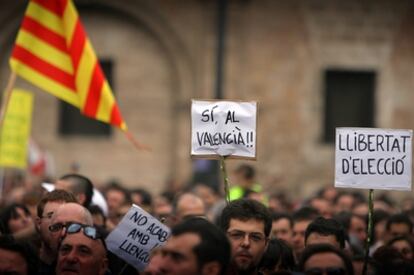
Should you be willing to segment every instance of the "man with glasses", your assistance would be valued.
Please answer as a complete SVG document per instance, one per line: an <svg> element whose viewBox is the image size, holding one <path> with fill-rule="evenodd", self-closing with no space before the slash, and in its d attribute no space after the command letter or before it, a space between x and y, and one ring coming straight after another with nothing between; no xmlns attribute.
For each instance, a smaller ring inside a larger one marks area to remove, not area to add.
<svg viewBox="0 0 414 275"><path fill-rule="evenodd" d="M39 270L39 274L54 274L54 265L53 263L56 259L56 249L53 248L53 242L52 236L49 230L49 226L51 225L53 215L56 211L59 206L65 203L69 203L70 202L75 203L76 199L73 194L67 192L63 190L56 190L45 194L40 201L37 206L37 216L35 224L38 235L40 239L39 260L40 258Z"/></svg>
<svg viewBox="0 0 414 275"><path fill-rule="evenodd" d="M269 210L262 204L256 201L245 199L240 199L231 202L224 209L219 223L221 228L227 235L230 241L232 249L232 268L228 274L258 274L258 266L263 255L266 249L272 225L272 219Z"/></svg>
<svg viewBox="0 0 414 275"><path fill-rule="evenodd" d="M56 259L60 240L66 235L67 227L72 223L78 223L91 226L93 225L93 220L91 215L89 211L81 205L77 203L66 203L61 205L56 209L51 218L51 222L49 228L50 254L53 258L52 263L54 263ZM45 274L51 274L50 272Z"/></svg>
<svg viewBox="0 0 414 275"><path fill-rule="evenodd" d="M103 275L106 273L108 266L107 250L103 239L99 235L96 228L77 223L71 223L66 227L65 232L66 233L59 247L56 271L57 275L73 274L86 275Z"/></svg>

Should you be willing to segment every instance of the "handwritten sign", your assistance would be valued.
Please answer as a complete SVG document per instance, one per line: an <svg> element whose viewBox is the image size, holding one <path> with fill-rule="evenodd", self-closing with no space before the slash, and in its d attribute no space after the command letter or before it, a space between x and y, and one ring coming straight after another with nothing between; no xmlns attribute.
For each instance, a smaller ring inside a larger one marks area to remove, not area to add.
<svg viewBox="0 0 414 275"><path fill-rule="evenodd" d="M10 101L8 105L7 110L1 131L0 140L0 166L7 167L11 167L24 169L27 165L27 158L28 144L31 128L31 120L33 105L33 97L32 93L19 89L15 89L11 94Z"/></svg>
<svg viewBox="0 0 414 275"><path fill-rule="evenodd" d="M412 166L412 130L397 130L385 129L363 128L336 128L336 166L335 187L374 189L391 190L400 190L407 191L411 190Z"/></svg>
<svg viewBox="0 0 414 275"><path fill-rule="evenodd" d="M150 258L151 251L155 248L163 245L168 239L170 232L169 228L160 222L141 208L139 206L133 205L115 229L110 233L106 239L107 248L112 252L122 259L133 266L139 271L143 271L148 263Z"/></svg>
<svg viewBox="0 0 414 275"><path fill-rule="evenodd" d="M206 101L192 100L192 143L191 152L192 156L198 156L215 158L218 156L226 156L255 159L256 155L256 122L257 102L251 102L213 101Z"/></svg>

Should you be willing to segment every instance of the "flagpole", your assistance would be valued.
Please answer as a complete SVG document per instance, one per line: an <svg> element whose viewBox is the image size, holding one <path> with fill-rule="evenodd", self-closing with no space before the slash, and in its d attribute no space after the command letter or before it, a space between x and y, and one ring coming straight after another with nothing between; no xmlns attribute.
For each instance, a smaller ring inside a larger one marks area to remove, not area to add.
<svg viewBox="0 0 414 275"><path fill-rule="evenodd" d="M125 130L123 131L128 140L133 144L136 149L140 151L143 150L147 151L151 151L151 148L149 146L139 143L132 134L129 130Z"/></svg>
<svg viewBox="0 0 414 275"><path fill-rule="evenodd" d="M16 78L16 72L12 71L12 72L8 80L8 82L5 90L3 95L0 113L0 129L2 128L6 111L10 100L11 94L15 84Z"/></svg>

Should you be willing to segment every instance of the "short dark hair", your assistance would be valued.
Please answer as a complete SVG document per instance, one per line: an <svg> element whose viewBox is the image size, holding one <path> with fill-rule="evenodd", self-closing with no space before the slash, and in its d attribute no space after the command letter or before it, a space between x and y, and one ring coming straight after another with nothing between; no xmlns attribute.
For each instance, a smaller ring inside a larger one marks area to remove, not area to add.
<svg viewBox="0 0 414 275"><path fill-rule="evenodd" d="M335 214L333 218L339 222L343 227L346 231L349 231L351 223L351 219L353 215L351 212L347 211L342 211L340 212Z"/></svg>
<svg viewBox="0 0 414 275"><path fill-rule="evenodd" d="M309 224L305 232L305 243L310 235L313 233L316 233L320 235L326 236L331 235L335 236L335 237L338 242L340 246L340 248L344 248L345 246L345 238L346 234L344 229L342 225L337 221L334 219L327 218L329 219L327 219L323 217L318 217Z"/></svg>
<svg viewBox="0 0 414 275"><path fill-rule="evenodd" d="M107 193L110 191L117 191L123 194L124 198L124 200L123 204L130 204L131 202L131 197L130 192L119 183L120 182L115 181L111 181L106 187L104 192L105 198L106 200Z"/></svg>
<svg viewBox="0 0 414 275"><path fill-rule="evenodd" d="M178 236L187 233L193 233L199 236L202 241L192 249L197 257L198 268L200 269L207 263L215 261L221 265L221 270L220 274L225 274L231 258L231 249L230 244L225 234L218 228L215 225L203 218L197 217L191 217L178 224L172 228L171 233L172 236Z"/></svg>
<svg viewBox="0 0 414 275"><path fill-rule="evenodd" d="M131 193L136 193L140 195L142 199L142 205L146 205L151 206L152 204L152 197L150 193L145 189L141 188L139 188L131 190Z"/></svg>
<svg viewBox="0 0 414 275"><path fill-rule="evenodd" d="M255 170L251 165L245 164L241 164L235 171L235 172L243 175L243 179L244 178L249 180L254 179L255 175Z"/></svg>
<svg viewBox="0 0 414 275"><path fill-rule="evenodd" d="M300 271L305 271L304 267L308 259L312 256L316 254L323 253L333 253L340 257L342 260L344 264L346 272L346 275L354 275L354 272L352 262L348 255L343 251L329 244L314 244L316 245L312 245L305 247L300 259L298 265Z"/></svg>
<svg viewBox="0 0 414 275"><path fill-rule="evenodd" d="M58 179L61 180L69 181L72 183L71 186L71 190L75 195L80 194L85 194L86 199L83 206L88 208L91 203L93 194L93 184L90 179L82 175L78 174L67 174Z"/></svg>
<svg viewBox="0 0 414 275"><path fill-rule="evenodd" d="M294 224L294 222L292 216L288 214L284 213L272 213L272 221L277 221L283 219L287 219L291 228L293 228Z"/></svg>
<svg viewBox="0 0 414 275"><path fill-rule="evenodd" d="M386 226L386 230L389 231L391 227L392 224L402 223L406 224L409 228L410 233L411 233L413 228L413 224L408 215L407 215L403 213L398 213L400 214L395 214L390 216L387 221Z"/></svg>
<svg viewBox="0 0 414 275"><path fill-rule="evenodd" d="M405 260L402 254L396 249L390 246L385 245L380 247L374 252L373 257L375 261L376 265L376 273L374 274L380 275L397 274L406 275L410 274L410 275L414 274L414 265L411 261Z"/></svg>
<svg viewBox="0 0 414 275"><path fill-rule="evenodd" d="M89 206L88 209L92 216L97 215L98 215L102 216L104 224L106 224L106 217L101 207L97 205L92 204L92 205Z"/></svg>
<svg viewBox="0 0 414 275"><path fill-rule="evenodd" d="M5 250L14 252L19 254L26 261L27 267L27 274L37 274L39 260L37 255L33 248L29 243L21 241L16 241L13 237L9 235L4 235L6 236L0 236L0 249L4 249Z"/></svg>
<svg viewBox="0 0 414 275"><path fill-rule="evenodd" d="M71 193L64 190L58 190L56 189L43 195L37 206L37 215L40 219L43 215L44 208L47 202L73 202L77 203L78 202L75 196Z"/></svg>
<svg viewBox="0 0 414 275"><path fill-rule="evenodd" d="M261 203L257 201L248 199L239 199L230 202L223 210L221 216L219 220L219 226L223 231L227 231L229 227L231 219L246 221L252 219L263 221L264 225L264 232L267 238L271 231L272 224L272 220L270 210L265 206Z"/></svg>
<svg viewBox="0 0 414 275"><path fill-rule="evenodd" d="M402 241L406 241L409 245L410 246L412 251L414 251L414 239L409 235L401 235L403 236L398 236L393 238L386 243L387 246L392 246L395 242Z"/></svg>
<svg viewBox="0 0 414 275"><path fill-rule="evenodd" d="M262 269L269 270L275 270L279 263L279 269L288 270L292 271L296 267L295 260L292 248L284 241L279 239L271 239L269 242L266 250L262 257L259 267Z"/></svg>
<svg viewBox="0 0 414 275"><path fill-rule="evenodd" d="M319 216L319 211L316 209L310 206L304 206L294 212L292 216L292 217L295 222L299 221L303 221L312 220Z"/></svg>

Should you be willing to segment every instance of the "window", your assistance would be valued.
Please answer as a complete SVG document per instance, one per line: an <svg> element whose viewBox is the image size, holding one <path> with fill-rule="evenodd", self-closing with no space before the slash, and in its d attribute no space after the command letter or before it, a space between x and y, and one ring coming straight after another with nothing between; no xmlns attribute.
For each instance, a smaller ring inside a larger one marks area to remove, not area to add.
<svg viewBox="0 0 414 275"><path fill-rule="evenodd" d="M325 91L325 112L323 140L327 143L333 143L335 140L335 127L374 127L374 97L376 73L372 71L358 71L336 70L326 70L324 75Z"/></svg>
<svg viewBox="0 0 414 275"><path fill-rule="evenodd" d="M59 118L59 134L63 136L93 136L108 137L112 134L112 129L110 125L85 116L80 113L79 109L63 101L59 100L60 104L59 109L60 109ZM113 88L112 74L113 68L113 61L108 59L100 60L101 67L111 87Z"/></svg>

